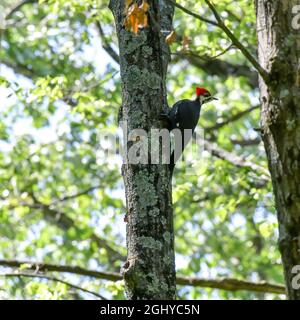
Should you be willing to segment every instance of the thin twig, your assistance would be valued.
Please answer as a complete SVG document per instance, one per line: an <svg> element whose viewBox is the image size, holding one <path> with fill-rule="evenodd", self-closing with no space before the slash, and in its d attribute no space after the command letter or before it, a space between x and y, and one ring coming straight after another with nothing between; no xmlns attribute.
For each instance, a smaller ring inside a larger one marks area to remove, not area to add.
<svg viewBox="0 0 300 320"><path fill-rule="evenodd" d="M214 60L218 58L226 53L233 48L234 48L233 44L230 44L227 48L223 49L220 53L215 55L216 56L201 55L191 50L183 49L179 51L175 52L171 52L171 55L184 56L192 56L200 59L206 62L209 62Z"/></svg>
<svg viewBox="0 0 300 320"><path fill-rule="evenodd" d="M56 277L49 276L44 274L34 273L30 273L22 272L16 271L18 272L8 273L0 273L0 276L9 277L25 277L36 278L45 279L51 281L58 282L64 284L69 287L72 288L88 293L97 297L101 299L102 300L107 300L106 298L101 295L97 293L73 284L64 280L60 279Z"/></svg>
<svg viewBox="0 0 300 320"><path fill-rule="evenodd" d="M233 48L234 48L234 45L232 44L230 44L227 48L223 49L220 53L215 55L216 56L210 57L210 60L214 60L218 58L226 53Z"/></svg>
<svg viewBox="0 0 300 320"><path fill-rule="evenodd" d="M102 40L102 46L104 50L108 53L115 62L119 64L120 61L118 53L116 52L110 44L110 43L106 37L104 32L102 28L102 26L99 20L97 20L96 23L97 28Z"/></svg>
<svg viewBox="0 0 300 320"><path fill-rule="evenodd" d="M60 202L62 202L73 199L80 197L84 195L86 195L102 187L102 184L98 184L100 185L93 186L85 190L79 192L72 195L67 195L62 197L58 199L53 201L51 204L51 206Z"/></svg>

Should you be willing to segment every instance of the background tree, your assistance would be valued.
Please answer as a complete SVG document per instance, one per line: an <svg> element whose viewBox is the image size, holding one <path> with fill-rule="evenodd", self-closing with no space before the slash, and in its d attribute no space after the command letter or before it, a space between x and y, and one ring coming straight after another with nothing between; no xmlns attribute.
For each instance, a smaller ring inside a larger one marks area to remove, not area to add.
<svg viewBox="0 0 300 320"><path fill-rule="evenodd" d="M0 151L0 266L1 298L80 299L90 297L124 299L124 285L119 273L120 268L126 261L124 216L126 209L121 171L121 159L118 155L107 159L99 132L117 133L117 116L121 100L118 50L113 17L108 7L108 1L53 0L38 3L31 1L5 3L7 20L2 31L0 58L1 64ZM237 47L218 25L214 15L206 3L183 0L177 3L173 23L178 38L171 46L171 60L166 80L169 106L181 98L191 98L195 85L205 86L218 95L219 103L204 106L199 126L205 128L206 148L202 161L195 166L196 174L186 179L182 166L177 167L173 181L174 227L178 298L263 299L284 298L282 267L277 244L277 222L266 158L259 131L260 123L257 72ZM255 12L253 2L246 0L235 2L223 0L215 2L217 11L229 29L253 57L256 53Z"/></svg>
<svg viewBox="0 0 300 320"><path fill-rule="evenodd" d="M292 270L294 266L300 265L300 224L299 220L300 198L299 186L300 182L299 155L299 141L300 127L299 120L300 64L299 55L300 49L299 34L300 24L299 7L298 1L273 1L271 5L264 1L256 1L259 59L261 64L269 74L268 81L260 80L260 91L262 107L262 134L268 158L269 166L271 172L279 223L279 243L285 274L286 285L290 299L300 299L300 292L292 283L298 269Z"/></svg>

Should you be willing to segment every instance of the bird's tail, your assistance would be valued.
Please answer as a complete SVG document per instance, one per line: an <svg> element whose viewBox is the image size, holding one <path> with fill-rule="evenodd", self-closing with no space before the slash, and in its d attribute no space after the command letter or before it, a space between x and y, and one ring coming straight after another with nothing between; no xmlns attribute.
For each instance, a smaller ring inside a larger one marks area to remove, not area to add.
<svg viewBox="0 0 300 320"><path fill-rule="evenodd" d="M175 159L175 154L174 149L172 152L170 158L169 171L170 169L170 179L172 179L173 174L176 163L180 157L183 153L185 148L189 142L192 136L193 135L189 136L188 135L185 139L184 134L182 134L181 139L182 139L181 144L181 149L179 154L177 153Z"/></svg>
<svg viewBox="0 0 300 320"><path fill-rule="evenodd" d="M170 158L169 171L170 169L170 178L172 179L173 174L176 163L182 154L185 147L184 143L184 139L182 135L182 137L181 148L179 155L177 151L176 155L175 154L175 150L172 151ZM174 157L176 156L176 158Z"/></svg>
<svg viewBox="0 0 300 320"><path fill-rule="evenodd" d="M170 158L169 170L170 172L170 178L172 181L172 178L176 162L175 164L175 162L174 151L172 151Z"/></svg>

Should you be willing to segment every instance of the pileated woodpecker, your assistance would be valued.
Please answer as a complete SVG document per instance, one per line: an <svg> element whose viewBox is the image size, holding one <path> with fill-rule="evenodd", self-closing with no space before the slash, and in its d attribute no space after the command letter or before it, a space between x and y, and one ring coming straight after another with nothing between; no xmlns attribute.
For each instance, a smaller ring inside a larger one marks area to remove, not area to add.
<svg viewBox="0 0 300 320"><path fill-rule="evenodd" d="M176 128L180 130L182 139L181 144L181 153L175 156L174 151L172 153L170 159L170 176L172 177L173 172L176 162L191 138L194 131L197 125L200 116L200 112L202 105L209 102L213 100L217 100L217 98L213 97L209 91L204 88L196 87L196 100L189 100L187 99L181 100L175 103L168 114L161 115L163 118L167 120L168 124L168 128L170 131ZM191 129L185 132L184 129Z"/></svg>

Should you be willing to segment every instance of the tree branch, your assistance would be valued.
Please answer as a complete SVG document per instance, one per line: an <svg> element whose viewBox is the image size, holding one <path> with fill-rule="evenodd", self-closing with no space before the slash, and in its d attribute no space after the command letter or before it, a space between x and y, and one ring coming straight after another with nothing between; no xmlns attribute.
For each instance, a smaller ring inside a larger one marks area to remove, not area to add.
<svg viewBox="0 0 300 320"><path fill-rule="evenodd" d="M18 272L10 273L0 273L0 276L9 277L25 277L36 278L45 279L51 281L58 282L64 284L69 287L78 290L88 293L97 297L101 299L102 300L108 300L101 295L93 291L88 290L81 287L73 284L64 280L58 278L43 274L33 273L22 272L16 271Z"/></svg>
<svg viewBox="0 0 300 320"><path fill-rule="evenodd" d="M15 61L13 62L5 59L1 59L0 61L0 65L2 64L11 69L16 73L25 77L29 78L33 78L34 76L34 74L32 70L27 67L27 66Z"/></svg>
<svg viewBox="0 0 300 320"><path fill-rule="evenodd" d="M177 285L199 287L203 287L233 291L244 290L256 292L260 292L281 294L285 294L285 290L284 286L263 282L257 283L229 278L219 279L207 279L192 277L177 276ZM118 281L123 279L119 273L90 270L75 266L66 266L34 262L14 260L1 260L0 262L1 266L17 268L21 267L30 270L41 272L55 272L68 273L92 277L99 279L113 281Z"/></svg>
<svg viewBox="0 0 300 320"><path fill-rule="evenodd" d="M115 52L115 51L110 44L105 35L100 22L101 21L97 20L96 23L97 28L102 40L102 46L104 50L108 53L115 62L119 64L119 56L117 52Z"/></svg>
<svg viewBox="0 0 300 320"><path fill-rule="evenodd" d="M0 259L0 266L19 268L22 267L23 270L31 270L37 272L57 272L75 274L85 276L93 277L99 279L113 281L117 281L122 280L122 276L119 273L102 271L90 270L77 266L68 266L52 264L37 262L26 261L14 260L10 260Z"/></svg>
<svg viewBox="0 0 300 320"><path fill-rule="evenodd" d="M253 88L258 88L258 79L257 72L253 71L246 65L234 64L230 62L218 59L211 60L206 56L201 56L197 54L190 52L185 52L181 51L176 53L176 57L179 57L182 59L186 59L190 64L202 70L211 75L216 75L220 77L225 79L230 76L239 77L245 77L249 81L249 85ZM176 58L173 61L177 62Z"/></svg>
<svg viewBox="0 0 300 320"><path fill-rule="evenodd" d="M51 208L51 205L47 205L40 202L33 196L34 203L30 204L31 203L21 203L13 207L23 206L32 209L40 210L43 214L45 219L56 225L60 228L64 230L68 229L73 228L79 231L81 230L77 225L75 221L69 217L63 212L59 210ZM97 244L98 247L103 248L107 251L108 257L112 262L119 260L123 261L126 258L110 246L108 245L107 241L101 238L93 232L90 239Z"/></svg>
<svg viewBox="0 0 300 320"><path fill-rule="evenodd" d="M222 29L232 42L243 54L246 58L258 72L267 84L269 81L269 76L267 72L262 67L259 63L246 48L235 36L227 27L224 23L213 4L208 0L204 0L209 7L213 13L218 23L218 27Z"/></svg>
<svg viewBox="0 0 300 320"><path fill-rule="evenodd" d="M268 73L264 70L258 62L246 48L235 36L227 27L222 20L214 6L210 1L206 0L205 1L213 13L217 21L217 22L204 18L197 14L180 5L174 1L172 0L166 0L172 3L178 8L189 15L190 15L201 21L208 23L222 29L232 42L243 54L246 58L258 72L267 84L268 80L269 82L269 77Z"/></svg>
<svg viewBox="0 0 300 320"><path fill-rule="evenodd" d="M216 144L209 141L204 141L204 144L205 150L209 151L212 155L223 160L227 161L237 167L241 168L245 168L250 170L255 171L259 174L260 174L260 178L266 181L270 181L270 174L268 170L261 166L246 160L244 158L232 153L225 150L216 145Z"/></svg>
<svg viewBox="0 0 300 320"><path fill-rule="evenodd" d="M196 18L201 21L218 27L219 26L218 23L214 22L214 21L203 17L187 9L181 5L176 2L172 0L166 0L169 2L173 4L173 5L189 15L190 15Z"/></svg>
<svg viewBox="0 0 300 320"><path fill-rule="evenodd" d="M232 144L242 146L242 147L253 146L260 144L262 140L260 137L258 137L254 139L240 139L242 140L234 139L230 139L230 140Z"/></svg>
<svg viewBox="0 0 300 320"><path fill-rule="evenodd" d="M247 114L255 110L260 108L260 105L256 106L254 106L247 109L236 114L222 122L216 123L215 125L207 127L204 127L204 130L207 132L213 131L219 129L228 124L234 122L238 120Z"/></svg>
<svg viewBox="0 0 300 320"><path fill-rule="evenodd" d="M208 288L219 289L229 291L236 291L243 290L257 292L270 293L285 294L285 287L280 285L271 284L266 282L255 283L242 280L235 279L229 278L213 279L209 279L181 277L177 277L177 285L183 285L197 287L203 287Z"/></svg>
<svg viewBox="0 0 300 320"><path fill-rule="evenodd" d="M86 195L104 186L100 185L93 186L85 190L84 190L72 195L67 195L62 197L58 199L53 201L51 204L51 206L56 204L60 202L62 202L73 199L80 197L84 195Z"/></svg>
<svg viewBox="0 0 300 320"><path fill-rule="evenodd" d="M15 5L6 16L5 19L7 20L11 18L13 14L21 9L24 5L29 4L36 3L39 1L37 0L24 0L20 2Z"/></svg>

